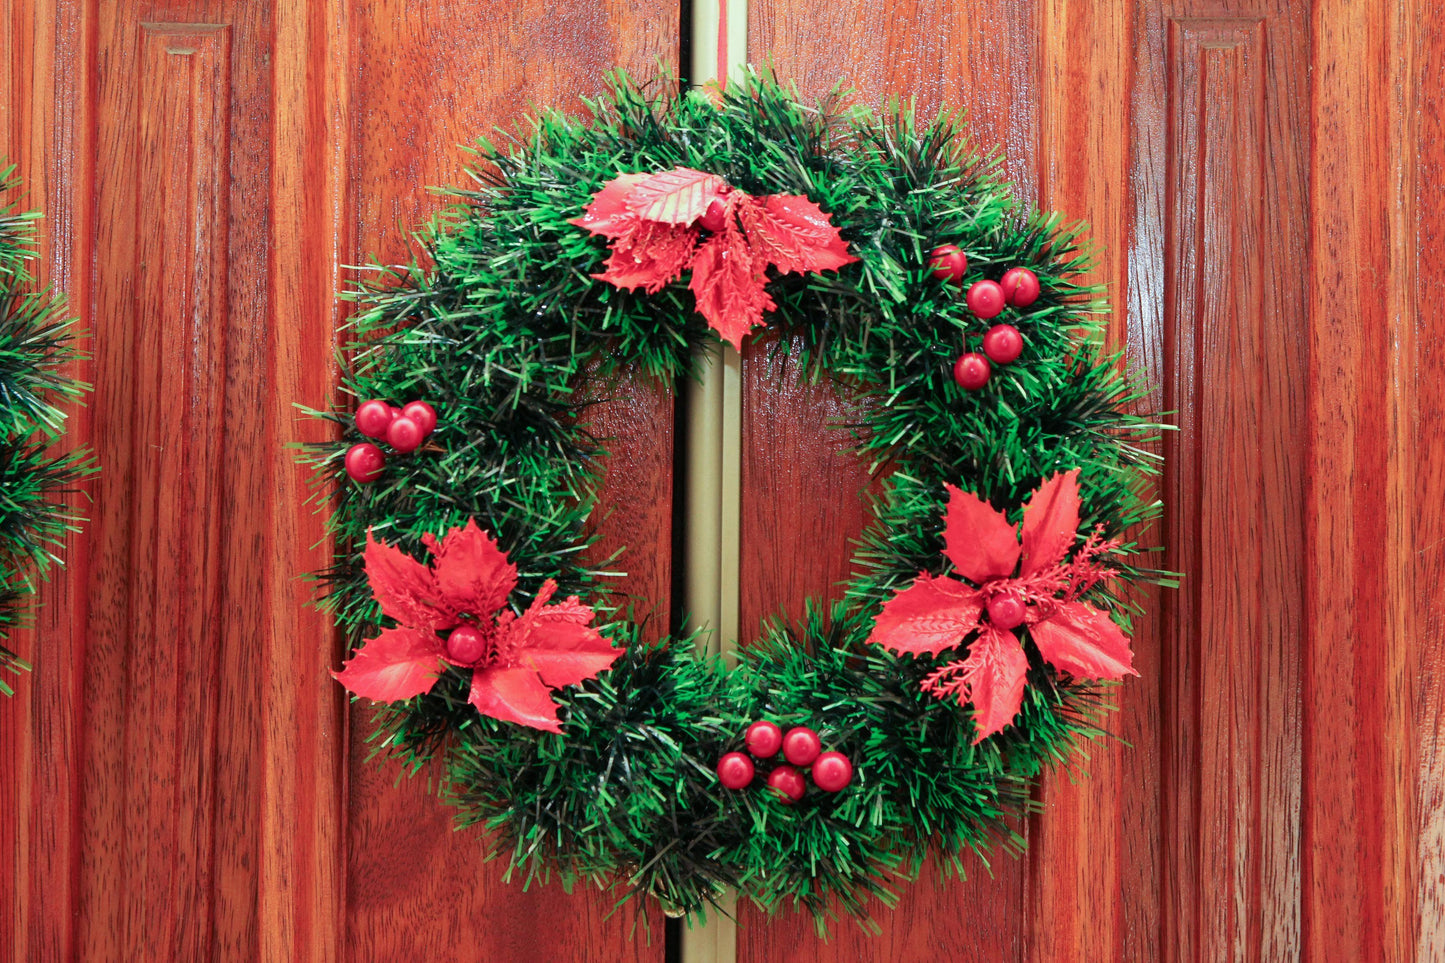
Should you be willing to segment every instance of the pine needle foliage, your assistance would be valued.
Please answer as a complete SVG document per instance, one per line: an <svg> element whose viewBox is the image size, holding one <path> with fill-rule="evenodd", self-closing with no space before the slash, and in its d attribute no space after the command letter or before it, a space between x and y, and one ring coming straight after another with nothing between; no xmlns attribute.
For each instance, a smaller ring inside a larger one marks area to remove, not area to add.
<svg viewBox="0 0 1445 963"><path fill-rule="evenodd" d="M54 562L67 532L77 530L81 518L61 500L71 485L94 470L89 455L79 450L55 455L50 447L64 432L65 416L60 406L78 401L87 387L66 375L64 368L78 358L74 320L67 315L63 299L48 288L36 289L28 266L35 256L34 239L39 213L21 210L17 200L21 186L13 165L0 164L0 198L11 198L0 204L0 694L13 694L4 677L29 667L5 645L11 631L26 622L25 603Z"/></svg>
<svg viewBox="0 0 1445 963"><path fill-rule="evenodd" d="M766 74L753 74L715 98L664 81L641 87L619 74L581 119L547 110L499 142L479 143L470 187L418 235L425 263L376 268L359 290L343 398L323 416L344 426L342 440L307 450L339 549L322 596L356 646L382 625L360 565L366 530L421 557L421 537L476 519L520 567L519 606L549 578L603 606L606 633L627 651L601 678L561 691L563 734L549 734L479 716L467 703L467 673L449 668L430 694L378 708L376 745L416 770L440 754L462 824L485 826L494 847L524 879L612 884L696 919L731 885L769 911L796 903L823 923L838 909L863 919L917 872L930 848L958 871L965 851L1015 850L1023 843L1008 822L1029 811L1032 780L1100 731L1100 691L1054 674L1032 644L1024 708L1011 727L975 746L970 708L924 695L918 685L937 660L901 658L864 643L880 604L922 571L940 572L945 481L1015 513L1043 477L1080 468L1084 523L1125 538L1154 516L1147 445L1158 427L1131 413L1141 394L1099 346L1105 301L1080 279L1090 265L1080 226L1020 206L1001 177L998 157L975 150L958 113L925 122L896 101L876 112L848 105L840 92L812 105ZM607 254L603 241L568 223L619 172L659 172L679 165L707 171L752 194L804 194L828 212L859 261L830 274L774 277L768 289L779 307L766 319L808 378L835 380L858 401L852 432L860 455L889 475L842 598L771 625L734 672L697 654L690 634L646 645L602 572L588 563L584 524L596 501L601 444L587 429L587 406L614 377L654 379L669 387L695 373L700 349L712 339L683 280L649 296L594 281ZM723 790L713 768L755 718L811 726L856 765L848 790L788 808L760 792ZM1012 321L1025 333L1026 352L977 392L964 392L950 376L954 359L989 328L926 269L931 249L946 242L968 252L971 281L1023 264L1038 273L1043 296ZM353 400L426 398L441 413L433 450L391 460L379 481L361 486L345 479L343 453L362 438L350 425ZM1120 556L1116 563L1126 580L1158 576ZM1118 599L1094 598L1127 619Z"/></svg>

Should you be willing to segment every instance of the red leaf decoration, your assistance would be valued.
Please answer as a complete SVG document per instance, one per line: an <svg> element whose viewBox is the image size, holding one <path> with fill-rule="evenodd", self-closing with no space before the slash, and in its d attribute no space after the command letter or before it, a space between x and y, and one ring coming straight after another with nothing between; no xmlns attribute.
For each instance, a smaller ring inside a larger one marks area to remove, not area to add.
<svg viewBox="0 0 1445 963"><path fill-rule="evenodd" d="M604 272L592 276L621 288L631 290L641 286L649 293L655 293L682 274L692 259L699 233L696 228L667 225L643 220L631 232L618 238L614 244Z"/></svg>
<svg viewBox="0 0 1445 963"><path fill-rule="evenodd" d="M576 684L594 677L612 665L622 652L589 625L595 613L573 596L560 603L546 605L556 588L555 583L549 580L529 610L510 627L508 644L515 647L518 661L535 669L544 683L555 688Z"/></svg>
<svg viewBox="0 0 1445 963"><path fill-rule="evenodd" d="M1013 633L987 627L971 645L968 657L965 661L942 671L950 677L950 681L933 687L938 694L956 694L960 702L972 702L976 729L975 744L1004 728L1013 721L1021 706L1027 671L1027 658Z"/></svg>
<svg viewBox="0 0 1445 963"><path fill-rule="evenodd" d="M629 209L642 219L672 225L690 225L705 213L713 201L721 199L728 190L727 182L722 177L687 168L679 167L671 170L647 176L632 185L627 203Z"/></svg>
<svg viewBox="0 0 1445 963"><path fill-rule="evenodd" d="M766 278L761 265L755 263L746 241L740 232L730 225L725 230L709 238L699 249L692 263L693 274L690 285L699 311L721 338L740 351L742 339L752 328L763 324L762 312L774 309L775 304L765 290Z"/></svg>
<svg viewBox="0 0 1445 963"><path fill-rule="evenodd" d="M638 183L648 180L649 175L637 173L628 173L619 175L597 192L580 217L568 221L595 234L599 234L614 238L623 236L633 231L640 219L628 203Z"/></svg>
<svg viewBox="0 0 1445 963"><path fill-rule="evenodd" d="M805 273L837 269L859 259L848 253L847 246L825 212L807 197L794 195L769 195L740 205L738 212L755 255L772 264L782 273Z"/></svg>
<svg viewBox="0 0 1445 963"><path fill-rule="evenodd" d="M934 654L962 643L967 634L977 629L983 604L976 591L952 579L935 578L922 572L911 586L898 592L884 604L867 641L896 652Z"/></svg>
<svg viewBox="0 0 1445 963"><path fill-rule="evenodd" d="M1021 575L1026 576L1062 561L1074 543L1079 523L1080 501L1077 480L1080 471L1074 470L1052 476L1041 484L1024 507L1022 529L1022 564Z"/></svg>
<svg viewBox="0 0 1445 963"><path fill-rule="evenodd" d="M1107 613L1080 601L1059 604L1054 614L1030 626L1031 634L1044 659L1056 668L1080 679L1121 679L1128 675L1137 673L1133 668L1129 639Z"/></svg>
<svg viewBox="0 0 1445 963"><path fill-rule="evenodd" d="M490 615L505 604L517 581L517 571L490 535L482 531L472 518L465 527L450 530L435 551L434 571L437 588L452 606L459 610L479 616Z"/></svg>
<svg viewBox="0 0 1445 963"><path fill-rule="evenodd" d="M404 700L428 691L436 681L440 671L442 645L436 634L405 628L385 630L354 653L333 676L353 693L378 702L388 702Z"/></svg>
<svg viewBox="0 0 1445 963"><path fill-rule="evenodd" d="M367 543L364 553L364 566L373 594L384 615L409 626L443 629L456 624L456 613L439 597L433 573L429 568L397 549L379 541L368 530Z"/></svg>
<svg viewBox="0 0 1445 963"><path fill-rule="evenodd" d="M971 493L946 484L949 499L945 519L945 553L962 575L978 585L990 579L1012 575L1019 558L1020 547L1015 526L1009 523L1006 516Z"/></svg>
<svg viewBox="0 0 1445 963"><path fill-rule="evenodd" d="M552 732L560 732L560 722L549 690L539 678L535 670L527 667L497 667L475 670L468 701L481 713L490 717Z"/></svg>

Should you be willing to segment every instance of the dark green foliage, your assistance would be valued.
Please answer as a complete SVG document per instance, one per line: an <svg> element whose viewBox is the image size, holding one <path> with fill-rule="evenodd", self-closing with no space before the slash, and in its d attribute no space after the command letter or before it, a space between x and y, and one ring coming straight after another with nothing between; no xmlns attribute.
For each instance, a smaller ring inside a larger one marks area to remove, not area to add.
<svg viewBox="0 0 1445 963"><path fill-rule="evenodd" d="M35 577L44 576L67 532L75 530L80 520L60 497L77 479L93 471L88 454L78 451L54 456L47 448L64 432L64 415L59 405L79 399L86 387L64 375L62 368L75 359L73 320L66 316L63 300L49 290L34 291L27 263L34 257L32 242L38 214L18 211L15 201L0 205L0 643L24 619L23 601L36 590ZM27 667L14 653L0 644L0 693L12 694L3 676ZM0 165L0 196L13 197L20 190L14 167Z"/></svg>
<svg viewBox="0 0 1445 963"><path fill-rule="evenodd" d="M476 517L520 567L519 608L547 577L608 607L604 631L628 650L600 679L557 693L565 723L561 737L479 717L466 703L466 674L452 671L426 696L378 710L378 744L415 767L443 752L463 823L482 824L525 877L612 881L694 915L731 884L768 909L796 900L822 920L835 906L860 916L916 871L931 846L956 869L961 852L1022 843L1005 821L1028 810L1032 778L1066 759L1079 738L1098 734L1098 691L1055 677L1030 643L1030 683L1016 724L974 747L970 708L929 698L918 687L935 660L900 659L865 643L879 604L923 570L941 572L943 482L956 483L1011 511L1049 473L1080 467L1086 523L1121 536L1155 515L1142 447L1156 427L1129 413L1139 394L1099 350L1101 293L1077 281L1087 266L1076 227L1017 206L991 157L978 156L952 114L922 126L895 103L882 116L829 101L806 107L767 76L729 87L722 104L660 86L649 94L620 77L585 122L546 112L502 148L482 143L471 189L420 236L430 266L383 269L357 293L356 344L345 387L351 398L428 399L440 412L436 451L392 460L377 483L352 485L341 470L345 448L359 441L344 403L325 415L347 426L343 441L309 451L340 548L324 597L356 645L380 624L359 563L366 529L420 556L420 538ZM644 646L602 574L583 563L583 524L594 503L599 443L586 430L586 406L615 377L686 378L710 335L683 280L650 297L597 282L606 244L567 222L618 172L705 169L754 194L804 193L830 214L860 261L830 275L782 276L769 286L779 310L766 318L807 377L835 379L859 400L853 431L862 457L892 473L843 598L772 627L735 672L694 654L691 637ZM712 772L720 753L740 747L743 728L758 717L811 726L855 762L857 777L847 792L786 808L759 791L723 791ZM960 347L989 328L925 268L930 249L957 242L970 256L969 282L1022 263L1038 273L1044 294L1016 320L1028 347L980 393L964 392L950 377ZM1153 574L1118 562L1126 579Z"/></svg>

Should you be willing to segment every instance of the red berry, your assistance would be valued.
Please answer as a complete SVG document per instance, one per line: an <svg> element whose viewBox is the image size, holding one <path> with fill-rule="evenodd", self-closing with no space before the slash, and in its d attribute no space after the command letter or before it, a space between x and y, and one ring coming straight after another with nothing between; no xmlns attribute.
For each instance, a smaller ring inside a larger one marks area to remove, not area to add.
<svg viewBox="0 0 1445 963"><path fill-rule="evenodd" d="M481 660L486 653L487 645L486 639L482 632L473 625L463 624L452 630L446 642L447 660L455 664L465 666L474 665Z"/></svg>
<svg viewBox="0 0 1445 963"><path fill-rule="evenodd" d="M990 319L1003 312L1006 302L1003 290L998 283L990 280L981 280L971 285L964 297L969 310L981 319Z"/></svg>
<svg viewBox="0 0 1445 963"><path fill-rule="evenodd" d="M745 742L749 751L756 757L760 759L767 759L776 755L782 746L783 737L781 729L775 724L769 721L757 721L748 728L745 735Z"/></svg>
<svg viewBox="0 0 1445 963"><path fill-rule="evenodd" d="M806 727L796 727L789 730L783 739L782 745L784 755L788 762L798 766L807 766L817 758L821 750L821 741L816 732Z"/></svg>
<svg viewBox="0 0 1445 963"><path fill-rule="evenodd" d="M792 766L787 765L776 767L769 775L767 781L768 786L773 790L779 800L785 804L790 805L802 798L806 789L806 783L801 772Z"/></svg>
<svg viewBox="0 0 1445 963"><path fill-rule="evenodd" d="M948 244L935 247L930 254L930 267L935 278L943 281L959 284L967 270L967 256L956 245Z"/></svg>
<svg viewBox="0 0 1445 963"><path fill-rule="evenodd" d="M845 788L851 781L853 770L850 760L841 752L832 751L821 754L813 764L811 774L814 783L825 792L836 793Z"/></svg>
<svg viewBox="0 0 1445 963"><path fill-rule="evenodd" d="M1014 326L1000 323L995 325L988 331L983 340L983 352L994 362L1000 364L1009 364L1019 357L1023 349L1023 342L1020 332Z"/></svg>
<svg viewBox="0 0 1445 963"><path fill-rule="evenodd" d="M349 477L358 482L369 483L379 477L385 465L385 456L379 447L370 443L360 443L348 449L345 459L345 469Z"/></svg>
<svg viewBox="0 0 1445 963"><path fill-rule="evenodd" d="M404 454L414 451L422 442L424 434L419 425L412 419L403 415L394 420L388 429L387 440L391 447L399 453Z"/></svg>
<svg viewBox="0 0 1445 963"><path fill-rule="evenodd" d="M1035 302L1040 294L1040 283L1035 273L1028 268L1014 267L1005 272L1000 283L1008 304L1017 307L1026 307Z"/></svg>
<svg viewBox="0 0 1445 963"><path fill-rule="evenodd" d="M977 352L970 352L961 355L955 363L953 370L955 381L962 387L970 391L977 390L985 385L991 376L991 366L987 357Z"/></svg>
<svg viewBox="0 0 1445 963"><path fill-rule="evenodd" d="M1025 603L1013 592L1004 592L993 596L987 601L987 608L990 620L994 627L1003 630L1010 630L1022 624L1025 618L1026 610Z"/></svg>
<svg viewBox="0 0 1445 963"><path fill-rule="evenodd" d="M726 220L727 210L725 202L721 199L715 199L710 204L705 212L698 221L699 226L708 231L714 233L721 232L726 226Z"/></svg>
<svg viewBox="0 0 1445 963"><path fill-rule="evenodd" d="M755 775L754 763L746 754L739 752L729 752L721 757L716 770L720 781L724 787L734 790L743 789L751 783Z"/></svg>
<svg viewBox="0 0 1445 963"><path fill-rule="evenodd" d="M383 439L393 419L393 409L383 400L369 400L359 406L355 418L356 428L364 435L372 438Z"/></svg>
<svg viewBox="0 0 1445 963"><path fill-rule="evenodd" d="M437 425L437 415L432 406L423 401L418 400L408 403L402 410L402 416L409 418L416 423L421 429L423 437L430 435Z"/></svg>

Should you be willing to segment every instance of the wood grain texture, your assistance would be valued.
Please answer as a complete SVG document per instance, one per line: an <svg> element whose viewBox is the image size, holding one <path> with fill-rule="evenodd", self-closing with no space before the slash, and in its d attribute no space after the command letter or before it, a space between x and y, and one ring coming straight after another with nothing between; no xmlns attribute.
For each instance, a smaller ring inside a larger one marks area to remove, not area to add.
<svg viewBox="0 0 1445 963"><path fill-rule="evenodd" d="M1409 426L1417 415L1413 294L1416 239L1412 197L1400 195L1401 178L1412 184L1417 146L1402 118L1413 118L1414 39L1408 4L1362 6L1330 0L1316 0L1312 13L1310 256L1309 485L1307 640L1304 671L1303 900L1302 954L1311 959L1405 959L1414 951L1421 922L1416 904L1417 844L1418 662L1414 602L1416 449Z"/></svg>
<svg viewBox="0 0 1445 963"><path fill-rule="evenodd" d="M350 264L375 251L385 260L405 256L405 227L418 223L441 205L425 186L462 183L466 154L459 146L514 122L536 105L575 110L579 96L601 92L604 72L617 64L640 76L651 74L657 57L675 64L678 24L676 4L659 2L477 4L383 0L350 6L349 186ZM524 892L519 882L503 883L501 863L483 864L484 842L477 834L451 832L452 811L430 797L419 779L395 785L396 767L364 762L370 723L365 709L352 708L348 776L346 958L356 960L484 956L495 961L550 959L661 959L660 917L651 943L640 930L631 941L636 906L607 917L616 895L582 891L567 896L555 885ZM601 557L625 543L623 591L656 603L665 622L670 594L672 413L669 399L642 386L625 390L593 413L597 434L615 437L599 524Z"/></svg>
<svg viewBox="0 0 1445 963"><path fill-rule="evenodd" d="M771 58L781 79L795 81L804 96L820 96L840 81L857 88L860 99L875 103L890 95L915 96L924 117L941 109L966 108L978 146L1007 150L1006 171L1024 202L1035 203L1038 183L1037 5L1031 0L991 3L845 3L814 5L758 0L749 5L749 59L759 63ZM830 425L849 421L848 402L831 387L799 384L796 365L769 364L765 347L751 346L744 352L741 633L744 641L755 636L760 620L784 613L796 620L805 598L833 600L850 571L852 544L867 522L868 466L848 452L848 433ZM967 881L946 880L930 865L917 883L903 886L898 908L876 912L883 933L873 938L846 921L833 926L829 942L818 942L810 918L791 912L770 920L745 905L740 916L738 959L750 962L775 959L842 960L1022 959L1026 862L996 853L991 868L973 856L966 861Z"/></svg>

